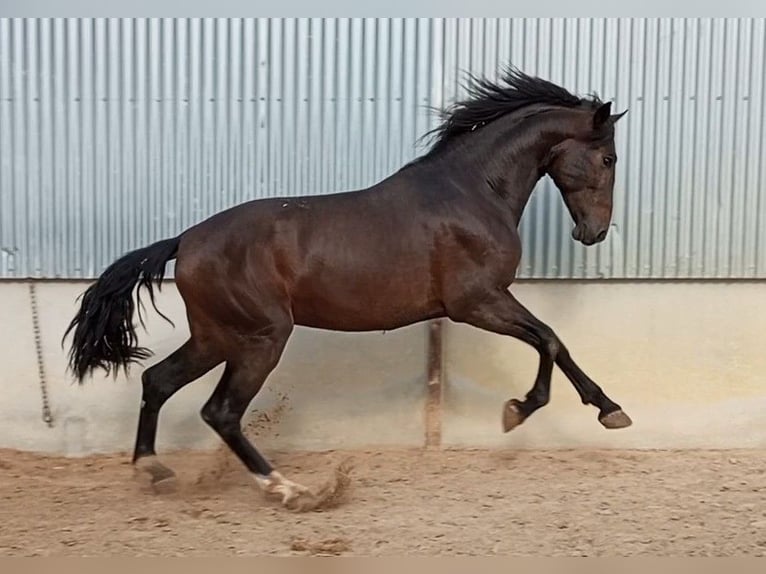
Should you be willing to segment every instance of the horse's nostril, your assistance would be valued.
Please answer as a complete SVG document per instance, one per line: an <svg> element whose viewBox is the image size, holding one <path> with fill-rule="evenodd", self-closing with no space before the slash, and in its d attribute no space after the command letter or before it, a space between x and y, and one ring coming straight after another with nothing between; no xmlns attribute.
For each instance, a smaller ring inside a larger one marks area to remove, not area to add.
<svg viewBox="0 0 766 574"><path fill-rule="evenodd" d="M607 234L608 230L608 229L604 228L601 232L600 231L596 239L599 242L604 240Z"/></svg>

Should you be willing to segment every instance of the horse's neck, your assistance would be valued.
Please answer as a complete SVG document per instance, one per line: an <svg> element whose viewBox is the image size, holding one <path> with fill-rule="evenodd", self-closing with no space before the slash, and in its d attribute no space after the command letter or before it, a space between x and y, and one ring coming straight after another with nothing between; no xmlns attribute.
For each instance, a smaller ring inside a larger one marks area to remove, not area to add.
<svg viewBox="0 0 766 574"><path fill-rule="evenodd" d="M532 122L523 122L511 128L495 140L504 142L493 149L492 158L484 164L483 178L511 209L513 224L518 226L522 216L537 183L544 174L543 166L551 148L562 140L566 135L548 130L544 132Z"/></svg>
<svg viewBox="0 0 766 574"><path fill-rule="evenodd" d="M476 192L485 193L487 185L509 205L514 226L518 226L525 208L537 183L544 174L544 165L552 147L565 139L576 135L577 123L573 121L573 109L542 107L526 110L519 115L509 115L485 126L456 142L436 160L442 176L459 178L467 185L481 187ZM426 162L427 169L432 170L434 164Z"/></svg>
<svg viewBox="0 0 766 574"><path fill-rule="evenodd" d="M537 184L544 174L544 163L551 148L572 135L568 126L559 119L548 117L535 121L521 122L509 127L496 141L505 142L495 148L494 157L486 163L484 168L486 172L483 179L493 187L494 192L501 196L511 209L514 224L518 226L524 211Z"/></svg>
<svg viewBox="0 0 766 574"><path fill-rule="evenodd" d="M508 205L511 211L514 225L518 226L524 211L534 189L542 174L538 167L530 162L525 162L523 158L519 158L519 161L509 161L508 174L503 181L502 187L497 187L494 191L500 195Z"/></svg>

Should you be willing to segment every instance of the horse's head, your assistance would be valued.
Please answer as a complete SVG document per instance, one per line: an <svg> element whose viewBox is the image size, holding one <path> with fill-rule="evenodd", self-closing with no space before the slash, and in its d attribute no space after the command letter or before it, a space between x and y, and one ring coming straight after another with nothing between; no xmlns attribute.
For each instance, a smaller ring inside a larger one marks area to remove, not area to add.
<svg viewBox="0 0 766 574"><path fill-rule="evenodd" d="M592 245L605 239L611 222L616 158L614 138L614 125L626 112L615 115L611 115L611 103L605 103L589 114L586 125L579 131L580 135L566 139L552 148L546 164L546 171L561 192L565 203L575 223L572 237L586 245Z"/></svg>

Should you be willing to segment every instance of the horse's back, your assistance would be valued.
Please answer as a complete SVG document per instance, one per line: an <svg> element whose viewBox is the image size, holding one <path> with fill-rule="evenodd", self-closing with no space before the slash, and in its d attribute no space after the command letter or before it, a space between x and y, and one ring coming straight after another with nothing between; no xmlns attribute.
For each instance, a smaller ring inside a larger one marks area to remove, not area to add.
<svg viewBox="0 0 766 574"><path fill-rule="evenodd" d="M310 326L354 330L362 330L382 322L392 327L438 311L439 305L433 277L432 256L435 247L431 213L420 199L403 187L386 186L375 189L326 195L274 198L252 201L220 213L190 229L182 236L176 271L177 281L185 299L196 299L205 291L204 299L230 300L232 305L257 305L257 298L279 298L288 301L297 323Z"/></svg>

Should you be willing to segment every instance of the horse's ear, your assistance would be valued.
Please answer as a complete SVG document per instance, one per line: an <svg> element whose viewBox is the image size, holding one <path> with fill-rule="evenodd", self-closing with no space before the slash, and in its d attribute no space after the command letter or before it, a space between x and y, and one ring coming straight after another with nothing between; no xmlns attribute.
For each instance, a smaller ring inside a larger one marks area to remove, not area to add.
<svg viewBox="0 0 766 574"><path fill-rule="evenodd" d="M606 124L610 118L611 110L611 102L608 102L601 105L595 112L593 118L593 128L596 129L600 128Z"/></svg>
<svg viewBox="0 0 766 574"><path fill-rule="evenodd" d="M613 115L609 118L609 122L610 124L614 124L628 112L627 108L626 110L618 114Z"/></svg>

